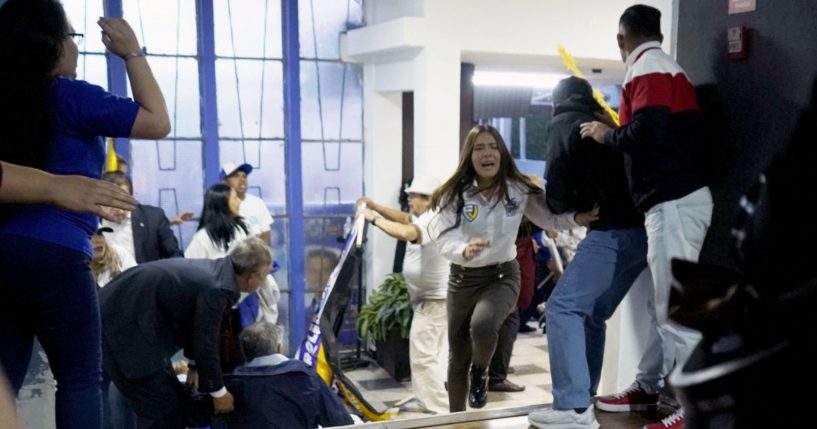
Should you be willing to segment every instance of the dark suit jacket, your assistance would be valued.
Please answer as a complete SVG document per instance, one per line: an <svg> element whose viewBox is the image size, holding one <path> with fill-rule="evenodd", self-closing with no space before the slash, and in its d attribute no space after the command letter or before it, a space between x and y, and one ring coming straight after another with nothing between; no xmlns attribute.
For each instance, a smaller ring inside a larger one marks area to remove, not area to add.
<svg viewBox="0 0 817 429"><path fill-rule="evenodd" d="M314 370L301 361L291 360L276 365L255 367L244 366L237 368L233 374L225 377L228 389L235 397L235 411L214 422L213 429L312 429L318 426L327 427L354 424L347 410L336 394L327 386Z"/></svg>
<svg viewBox="0 0 817 429"><path fill-rule="evenodd" d="M100 291L103 349L106 355L102 365L110 373L116 372L112 364L128 379L144 377L170 365L170 358L183 347L186 356L195 359L199 374L199 391L212 392L223 387L219 357L222 320L226 312L239 300L239 290L230 257L213 260L199 260L176 258L166 259L139 265L121 274Z"/></svg>
<svg viewBox="0 0 817 429"><path fill-rule="evenodd" d="M135 256L135 260L140 264L146 262L175 257L183 257L183 252L180 248L177 239L170 228L170 223L163 210L157 207L146 205L139 205L131 214L131 218Z"/></svg>

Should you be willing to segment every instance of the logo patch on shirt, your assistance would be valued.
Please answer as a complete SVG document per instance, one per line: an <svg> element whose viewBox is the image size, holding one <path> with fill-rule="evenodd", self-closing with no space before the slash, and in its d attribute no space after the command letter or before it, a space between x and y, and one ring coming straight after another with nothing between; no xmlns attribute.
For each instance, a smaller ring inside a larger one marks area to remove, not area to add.
<svg viewBox="0 0 817 429"><path fill-rule="evenodd" d="M465 217L468 222L472 222L478 217L479 207L475 204L466 204L463 208L463 213Z"/></svg>
<svg viewBox="0 0 817 429"><path fill-rule="evenodd" d="M516 199L511 198L510 201L506 202L504 205L506 213L506 216L511 217L515 215L519 207L519 205Z"/></svg>

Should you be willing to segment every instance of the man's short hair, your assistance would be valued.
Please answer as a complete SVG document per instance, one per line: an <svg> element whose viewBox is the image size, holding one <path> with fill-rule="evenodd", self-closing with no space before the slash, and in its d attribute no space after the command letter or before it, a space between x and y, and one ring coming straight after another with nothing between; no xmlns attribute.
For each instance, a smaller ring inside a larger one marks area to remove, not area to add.
<svg viewBox="0 0 817 429"><path fill-rule="evenodd" d="M633 35L650 38L662 36L660 25L661 16L661 12L657 9L653 7L641 4L637 4L626 9L620 19L619 23L627 29Z"/></svg>
<svg viewBox="0 0 817 429"><path fill-rule="evenodd" d="M270 247L264 241L259 238L250 238L240 242L230 253L231 258L235 272L239 275L249 273L255 273L268 268L272 267L272 256Z"/></svg>
<svg viewBox="0 0 817 429"><path fill-rule="evenodd" d="M246 359L249 361L258 357L271 355L278 352L278 346L282 344L283 330L280 326L275 325L268 322L260 321L253 324L243 329L239 335L239 341Z"/></svg>
<svg viewBox="0 0 817 429"><path fill-rule="evenodd" d="M131 179L124 173L120 171L110 171L104 173L101 177L102 180L110 182L118 186L126 185L130 194L133 195L133 187Z"/></svg>

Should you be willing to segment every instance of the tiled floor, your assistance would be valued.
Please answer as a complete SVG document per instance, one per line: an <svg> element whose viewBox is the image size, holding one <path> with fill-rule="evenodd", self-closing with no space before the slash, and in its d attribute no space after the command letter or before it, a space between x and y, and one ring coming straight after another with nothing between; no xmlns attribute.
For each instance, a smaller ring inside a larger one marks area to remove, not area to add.
<svg viewBox="0 0 817 429"><path fill-rule="evenodd" d="M527 405L539 405L551 403L552 400L546 337L539 330L531 333L519 334L515 344L510 366L516 371L508 376L509 381L526 386L526 390L518 393L505 393L489 392L488 403L484 409L515 407ZM370 367L346 372L349 377L356 382L365 398L375 398L389 407L411 394L410 381L402 382L396 382L383 370L375 365ZM419 413L405 412L400 412L395 419L404 419L428 415Z"/></svg>
<svg viewBox="0 0 817 429"><path fill-rule="evenodd" d="M507 378L512 381L526 386L526 390L518 393L500 393L490 392L487 405L483 410L550 404L553 400L546 337L539 331L519 335L515 344L510 366L516 371ZM364 398L381 402L388 407L392 407L397 402L411 395L410 382L396 382L383 370L374 364L370 367L346 372L346 374L357 383ZM663 406L657 412L639 413L611 413L597 412L597 417L603 429L640 429L645 424L654 422L671 413L672 409ZM527 418L522 416L444 425L425 426L436 427L469 429L488 428L528 428ZM401 411L394 420L428 417L428 414Z"/></svg>

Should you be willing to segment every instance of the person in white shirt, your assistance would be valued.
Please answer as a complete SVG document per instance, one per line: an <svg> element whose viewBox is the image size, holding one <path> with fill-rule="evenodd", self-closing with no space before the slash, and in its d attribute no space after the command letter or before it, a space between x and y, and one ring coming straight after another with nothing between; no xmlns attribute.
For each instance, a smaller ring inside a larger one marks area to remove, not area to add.
<svg viewBox="0 0 817 429"><path fill-rule="evenodd" d="M414 179L406 190L411 214L379 205L365 197L358 199L358 206L362 202L367 205L363 212L368 221L394 238L407 241L403 272L414 311L409 337L409 351L412 380L412 389L417 399L419 410L436 414L445 413L449 410L448 400L444 384L444 364L448 356L447 337L448 330L446 305L447 281L451 263L441 257L438 245L428 237L427 226L436 213L430 209L431 195L440 183L437 178L421 176Z"/></svg>
<svg viewBox="0 0 817 429"><path fill-rule="evenodd" d="M515 310L520 288L520 272L516 259L516 237L523 215L540 227L561 230L587 224L597 218L597 211L553 215L546 205L544 191L518 170L499 132L489 125L480 125L471 129L465 140L456 172L432 196L432 207L439 211L428 227L431 237L439 241L441 254L452 262L447 299L450 355L448 371L449 406L451 412L464 411L468 394L468 404L473 408L482 408L487 400L488 367L496 346L499 328L508 315ZM468 377L470 365L470 392Z"/></svg>
<svg viewBox="0 0 817 429"><path fill-rule="evenodd" d="M271 225L274 221L264 201L260 198L247 192L248 186L248 176L254 168L248 164L235 165L237 164L229 162L223 164L221 172L222 178L225 183L235 190L240 201L240 209L239 213L244 219L249 229L249 235L260 238L269 244Z"/></svg>
<svg viewBox="0 0 817 429"><path fill-rule="evenodd" d="M184 253L185 258L200 259L218 259L226 256L241 242L248 238L249 228L239 213L240 201L235 190L226 184L220 183L214 185L206 192L198 229ZM278 314L277 303L280 297L280 292L277 284L270 274L256 293L259 299L256 320L264 320L273 324L277 322ZM240 301L246 300L247 294L242 293Z"/></svg>

